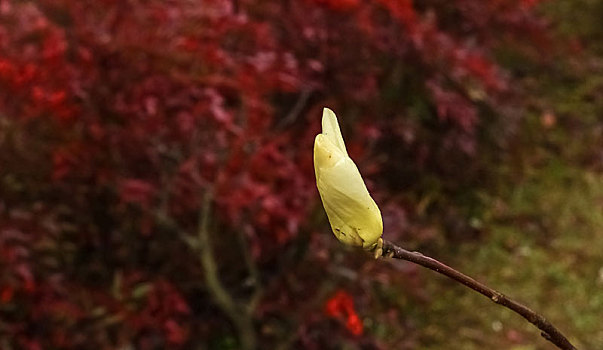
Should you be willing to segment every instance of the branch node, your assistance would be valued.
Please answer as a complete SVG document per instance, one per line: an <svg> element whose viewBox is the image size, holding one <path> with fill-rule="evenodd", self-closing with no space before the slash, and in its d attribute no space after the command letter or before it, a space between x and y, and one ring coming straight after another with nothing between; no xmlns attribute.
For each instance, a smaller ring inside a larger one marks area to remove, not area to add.
<svg viewBox="0 0 603 350"><path fill-rule="evenodd" d="M377 242L375 247L373 248L374 250L374 258L377 259L378 259L383 256L384 251L383 250L383 239L381 238L379 238Z"/></svg>

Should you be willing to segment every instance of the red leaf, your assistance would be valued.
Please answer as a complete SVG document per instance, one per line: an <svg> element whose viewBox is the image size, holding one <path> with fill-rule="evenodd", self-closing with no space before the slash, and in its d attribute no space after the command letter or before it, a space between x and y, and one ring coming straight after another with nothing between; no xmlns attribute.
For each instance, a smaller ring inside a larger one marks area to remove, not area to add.
<svg viewBox="0 0 603 350"><path fill-rule="evenodd" d="M326 301L324 311L327 316L338 320L345 323L345 326L351 334L357 336L363 334L363 325L354 308L352 296L343 290L339 290L330 298Z"/></svg>
<svg viewBox="0 0 603 350"><path fill-rule="evenodd" d="M121 182L120 187L120 198L124 203L128 203L137 204L143 207L147 207L150 205L154 195L155 195L155 187L150 183L144 180L136 179L126 179Z"/></svg>
<svg viewBox="0 0 603 350"><path fill-rule="evenodd" d="M177 322L172 319L170 319L165 322L164 326L167 334L167 340L171 343L177 345L181 345L187 340L188 336L186 329L180 326Z"/></svg>
<svg viewBox="0 0 603 350"><path fill-rule="evenodd" d="M6 286L7 287L2 288L2 290L0 293L0 302L4 304L5 304L11 301L14 294L14 290L10 287Z"/></svg>

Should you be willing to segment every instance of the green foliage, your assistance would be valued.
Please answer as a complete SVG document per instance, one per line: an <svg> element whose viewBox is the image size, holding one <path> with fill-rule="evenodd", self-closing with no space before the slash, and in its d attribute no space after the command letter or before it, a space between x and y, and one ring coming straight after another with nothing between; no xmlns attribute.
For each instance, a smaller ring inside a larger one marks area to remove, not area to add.
<svg viewBox="0 0 603 350"><path fill-rule="evenodd" d="M601 19L603 15L603 2L596 0L557 0L550 3L543 9L552 17L557 19L557 27L559 32L569 37L577 37L586 41L591 49L600 53L603 48L603 23Z"/></svg>
<svg viewBox="0 0 603 350"><path fill-rule="evenodd" d="M603 285L603 254L603 176L557 161L539 169L534 169L532 174L504 196L492 202L488 210L484 224L490 233L479 242L461 242L453 253L441 254L437 256L472 276L529 305L543 314L573 339L579 348L595 349L603 347L603 296L600 292ZM517 315L494 304L480 296L442 278L431 278L432 271L420 271L427 283L427 293L432 301L426 310L425 304L420 304L421 313L411 311L418 306L399 305L401 312L408 313L419 319L420 343L426 344L426 349L550 349L550 344L542 339L536 339L533 327Z"/></svg>

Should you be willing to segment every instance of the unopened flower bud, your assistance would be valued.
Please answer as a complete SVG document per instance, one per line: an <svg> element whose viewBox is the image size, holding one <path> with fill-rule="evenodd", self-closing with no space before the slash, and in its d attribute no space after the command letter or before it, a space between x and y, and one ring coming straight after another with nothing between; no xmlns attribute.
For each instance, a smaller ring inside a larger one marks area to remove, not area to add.
<svg viewBox="0 0 603 350"><path fill-rule="evenodd" d="M356 165L348 155L346 149L336 116L330 109L324 108L322 120L322 133L316 136L314 147L314 162L317 185L320 196L332 229L336 237L343 243L368 249L373 248L382 234L383 228L381 213L377 205L370 195Z"/></svg>

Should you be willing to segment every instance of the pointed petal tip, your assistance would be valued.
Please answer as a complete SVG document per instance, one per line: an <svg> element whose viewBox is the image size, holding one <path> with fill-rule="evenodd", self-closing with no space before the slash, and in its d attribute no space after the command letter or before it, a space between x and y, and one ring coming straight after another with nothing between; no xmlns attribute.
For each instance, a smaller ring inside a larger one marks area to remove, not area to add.
<svg viewBox="0 0 603 350"><path fill-rule="evenodd" d="M331 142L339 148L343 153L347 155L345 144L342 137L339 125L338 120L335 114L330 108L324 107L323 111L322 122L322 133L331 140Z"/></svg>
<svg viewBox="0 0 603 350"><path fill-rule="evenodd" d="M332 123L333 119L337 124L337 119L336 115L332 110L327 107L323 107L322 123L324 127L325 122L328 120Z"/></svg>

